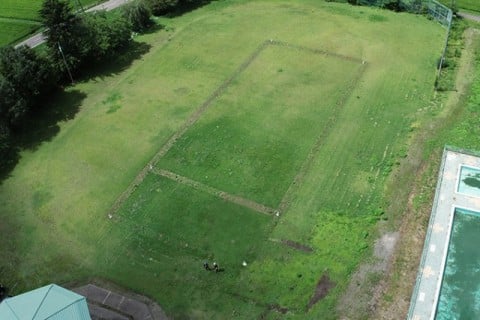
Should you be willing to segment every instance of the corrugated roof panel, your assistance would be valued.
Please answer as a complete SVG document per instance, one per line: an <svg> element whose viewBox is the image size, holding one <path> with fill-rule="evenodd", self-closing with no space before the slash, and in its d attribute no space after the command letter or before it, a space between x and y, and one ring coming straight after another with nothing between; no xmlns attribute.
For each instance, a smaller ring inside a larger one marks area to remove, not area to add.
<svg viewBox="0 0 480 320"><path fill-rule="evenodd" d="M0 319L13 320L40 320L61 319L84 320L90 320L86 299L80 295L53 284L40 288L36 289L14 297L5 299L0 305Z"/></svg>
<svg viewBox="0 0 480 320"><path fill-rule="evenodd" d="M19 319L33 319L37 311L48 291L51 285L43 287L21 294L14 297L5 299L2 303L2 305L6 303L9 307L17 317ZM3 319L2 314L0 314L0 318Z"/></svg>
<svg viewBox="0 0 480 320"><path fill-rule="evenodd" d="M67 290L63 288L56 285L51 285L46 295L38 309L34 319L47 319L51 316L66 308L70 307L74 304L78 302L83 302L80 300L85 300L83 296Z"/></svg>
<svg viewBox="0 0 480 320"><path fill-rule="evenodd" d="M17 317L6 303L0 303L0 319L5 320L18 320L19 318Z"/></svg>

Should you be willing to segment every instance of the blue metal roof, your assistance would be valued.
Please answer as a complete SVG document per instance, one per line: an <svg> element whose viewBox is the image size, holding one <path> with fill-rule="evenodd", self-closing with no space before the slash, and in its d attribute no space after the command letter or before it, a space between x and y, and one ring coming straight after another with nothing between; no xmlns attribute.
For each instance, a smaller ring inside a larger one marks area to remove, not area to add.
<svg viewBox="0 0 480 320"><path fill-rule="evenodd" d="M53 320L60 319L83 320L91 320L88 309L85 297L63 288L54 284L52 284L4 300L0 305L0 319L5 320Z"/></svg>

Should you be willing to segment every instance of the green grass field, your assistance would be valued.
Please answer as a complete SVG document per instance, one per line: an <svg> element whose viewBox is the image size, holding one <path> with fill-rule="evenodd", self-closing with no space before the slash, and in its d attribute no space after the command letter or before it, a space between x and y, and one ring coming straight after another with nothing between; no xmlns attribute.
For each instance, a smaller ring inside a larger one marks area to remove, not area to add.
<svg viewBox="0 0 480 320"><path fill-rule="evenodd" d="M480 4L478 1L474 0L456 0L457 7L460 9L464 9L464 10L476 12L480 12Z"/></svg>
<svg viewBox="0 0 480 320"><path fill-rule="evenodd" d="M480 12L480 4L478 1L474 0L453 0L455 1L449 0L442 0L438 2L440 2L445 5L447 6L451 6L453 2L457 7L460 11L470 11L474 13L476 13Z"/></svg>
<svg viewBox="0 0 480 320"><path fill-rule="evenodd" d="M26 35L38 29L39 24L25 23L11 20L7 21L2 21L0 18L0 46L3 44L8 44L20 39Z"/></svg>
<svg viewBox="0 0 480 320"><path fill-rule="evenodd" d="M424 17L375 9L314 1L219 1L174 19L160 19L167 29L137 38L149 45L151 50L125 70L75 85L53 103L78 113L73 120L59 122L55 134L31 150L24 151L17 167L0 187L1 231L6 240L0 245L0 255L10 257L0 262L0 279L18 292L49 282L66 283L99 276L155 298L169 314L179 319L281 318L302 319L337 319L336 306L358 264L370 256L375 226L388 199L384 196L385 180L403 150L416 120L428 118L436 65L446 33L442 27ZM307 307L318 282L326 276L331 286L330 292L312 307ZM216 274L202 270L203 259L216 260L226 271ZM133 191L117 210L110 211L116 200L131 185ZM142 169L145 179L130 185ZM266 206L281 213L278 217L271 211L261 209ZM157 160L151 171L147 165L153 158Z"/></svg>

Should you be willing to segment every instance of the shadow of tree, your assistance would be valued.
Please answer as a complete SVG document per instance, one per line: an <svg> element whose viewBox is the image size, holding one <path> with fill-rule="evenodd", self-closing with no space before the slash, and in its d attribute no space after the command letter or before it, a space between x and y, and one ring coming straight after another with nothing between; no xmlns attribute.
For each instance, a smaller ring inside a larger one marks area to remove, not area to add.
<svg viewBox="0 0 480 320"><path fill-rule="evenodd" d="M20 152L23 150L36 150L43 142L52 140L60 131L59 122L73 119L79 110L82 102L86 97L86 94L72 87L70 90L58 90L41 99L36 109L30 111L25 118L22 124L12 130L12 145L14 146L4 159L1 159L0 168L0 184L7 178L8 178L20 159ZM120 52L112 59L97 62L90 67L83 69L81 74L77 75L77 82L85 82L97 78L103 79L120 73L130 67L134 61L139 59L150 50L151 46L145 43L132 41L131 45Z"/></svg>
<svg viewBox="0 0 480 320"><path fill-rule="evenodd" d="M117 53L117 56L109 59L104 59L82 69L81 73L76 75L76 82L84 82L89 81L95 78L99 78L101 79L118 74L125 70L132 65L133 62L139 59L150 50L151 46L148 44L140 42L132 41L128 47ZM159 29L161 29L160 25Z"/></svg>
<svg viewBox="0 0 480 320"><path fill-rule="evenodd" d="M49 141L60 131L59 122L73 119L86 95L86 94L78 90L71 90L67 91L61 91L53 92L50 97L44 98L39 104L39 108L30 111L26 116L22 124L12 129L12 140L11 144L14 146L11 150L6 159L2 159L2 166L0 166L0 184L8 177L20 159L20 152L23 150L36 150L44 141Z"/></svg>
<svg viewBox="0 0 480 320"><path fill-rule="evenodd" d="M71 90L67 91L59 91L55 92L49 97L45 97L40 104L40 107L30 112L26 117L21 127L16 128L14 132L14 144L21 149L36 150L42 142L49 141L58 133L60 129L58 123L61 121L65 121L73 119L86 95L86 94L78 90Z"/></svg>
<svg viewBox="0 0 480 320"><path fill-rule="evenodd" d="M174 18L172 17L177 17L189 12L206 5L210 3L212 1L210 0L205 0L201 1L195 1L191 2L189 1L185 2L183 1L172 10L172 12L165 14L167 15L164 16Z"/></svg>

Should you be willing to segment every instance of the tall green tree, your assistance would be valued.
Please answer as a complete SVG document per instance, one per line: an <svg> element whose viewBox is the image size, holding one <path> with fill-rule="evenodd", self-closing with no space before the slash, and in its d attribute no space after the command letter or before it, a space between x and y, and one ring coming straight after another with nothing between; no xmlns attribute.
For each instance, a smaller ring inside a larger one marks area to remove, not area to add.
<svg viewBox="0 0 480 320"><path fill-rule="evenodd" d="M24 46L19 48L7 47L0 48L0 116L2 121L10 125L16 124L25 114L30 109L34 107L41 96L51 91L56 85L57 79L50 66L49 61L39 55L30 48Z"/></svg>
<svg viewBox="0 0 480 320"><path fill-rule="evenodd" d="M86 31L83 41L86 47L84 48L86 55L85 59L89 61L96 60L100 60L108 57L112 57L122 48L126 47L130 43L131 37L131 27L127 20L120 16L107 16L106 13L101 11L93 14L87 14L82 16L82 22Z"/></svg>
<svg viewBox="0 0 480 320"><path fill-rule="evenodd" d="M154 23L151 17L151 13L149 9L144 2L139 0L135 0L123 6L123 15L127 21L131 24L132 30L136 32L141 32L151 27Z"/></svg>
<svg viewBox="0 0 480 320"><path fill-rule="evenodd" d="M52 55L60 70L65 69L63 56L70 68L75 69L79 64L85 53L85 47L81 40L85 31L82 25L80 17L74 14L73 10L69 2L62 0L45 0L40 11L43 26L46 28L45 33L47 37L47 44L50 49Z"/></svg>

